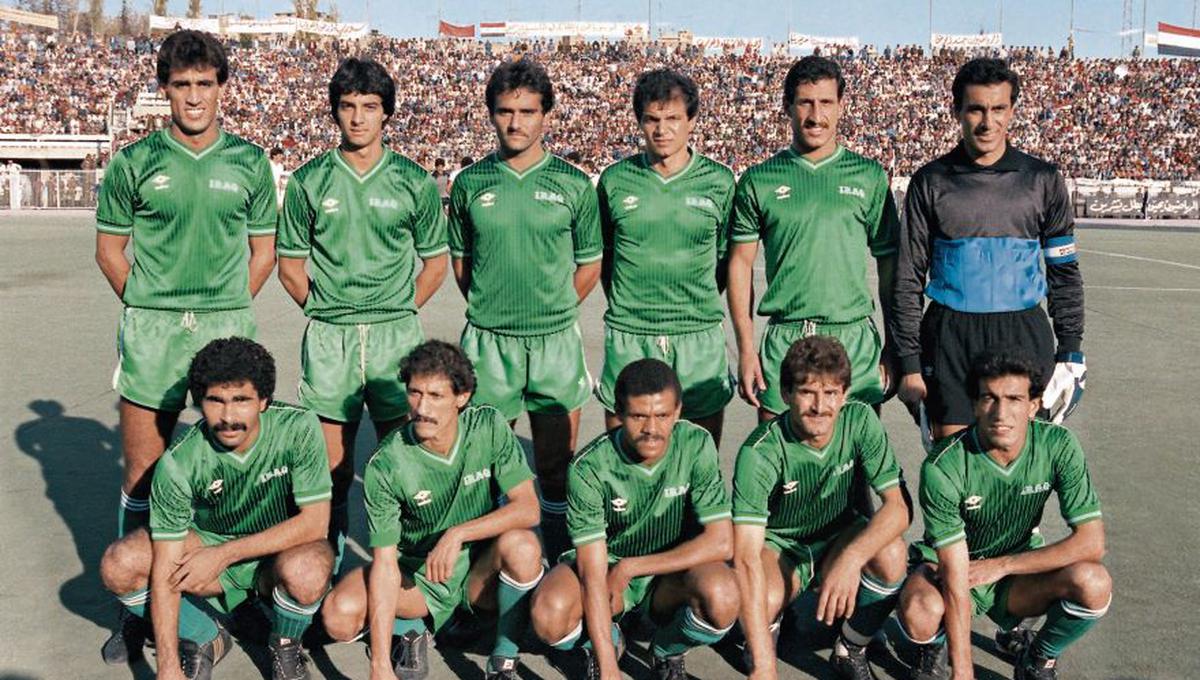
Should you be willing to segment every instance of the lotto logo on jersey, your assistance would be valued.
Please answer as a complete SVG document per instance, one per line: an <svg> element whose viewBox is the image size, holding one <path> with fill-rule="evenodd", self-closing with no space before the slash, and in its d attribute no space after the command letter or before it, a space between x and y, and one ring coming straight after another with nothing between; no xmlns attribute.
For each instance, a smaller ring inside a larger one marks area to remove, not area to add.
<svg viewBox="0 0 1200 680"><path fill-rule="evenodd" d="M1044 482L1032 485L1025 485L1019 495L1032 495L1050 491L1051 487L1050 482Z"/></svg>
<svg viewBox="0 0 1200 680"><path fill-rule="evenodd" d="M491 192L487 192L481 195L480 195L478 200L481 207L488 208L494 206L496 201L496 195Z"/></svg>
<svg viewBox="0 0 1200 680"><path fill-rule="evenodd" d="M168 175L160 174L152 178L151 182L155 191L159 191L169 189L171 179Z"/></svg>
<svg viewBox="0 0 1200 680"><path fill-rule="evenodd" d="M672 498L682 496L688 492L689 485L673 486L666 487L663 492L663 496L667 498Z"/></svg>
<svg viewBox="0 0 1200 680"><path fill-rule="evenodd" d="M622 205L626 211L631 211L637 209L639 205L639 197L630 195L632 196L626 196L622 201Z"/></svg>
<svg viewBox="0 0 1200 680"><path fill-rule="evenodd" d="M715 209L716 207L714 202L709 197L693 196L687 196L685 199L685 204L689 207L701 209Z"/></svg>
<svg viewBox="0 0 1200 680"><path fill-rule="evenodd" d="M490 468L485 468L468 474L463 477L463 486L470 486L478 482L491 478L492 474Z"/></svg>
<svg viewBox="0 0 1200 680"><path fill-rule="evenodd" d="M236 193L240 192L240 187L237 183L228 181L209 178L208 187L211 190L222 191Z"/></svg>
<svg viewBox="0 0 1200 680"><path fill-rule="evenodd" d="M628 508L627 500L622 498L615 498L611 501L611 505L614 512L625 512Z"/></svg>
<svg viewBox="0 0 1200 680"><path fill-rule="evenodd" d="M381 209L388 209L395 210L399 209L399 203L397 199L388 198L390 199L376 198L372 197L367 200L370 207Z"/></svg>
<svg viewBox="0 0 1200 680"><path fill-rule="evenodd" d="M984 500L982 496L974 495L965 499L963 503L964 509L968 511L975 511L981 508Z"/></svg>
<svg viewBox="0 0 1200 680"><path fill-rule="evenodd" d="M432 502L432 494L430 490L421 490L412 496L418 507L427 505Z"/></svg>
<svg viewBox="0 0 1200 680"><path fill-rule="evenodd" d="M790 198L791 187L785 185L781 185L776 189L774 191L777 200L785 200Z"/></svg>
<svg viewBox="0 0 1200 680"><path fill-rule="evenodd" d="M782 486L783 494L788 495L793 493L797 490L798 486L798 481L786 481Z"/></svg>
<svg viewBox="0 0 1200 680"><path fill-rule="evenodd" d="M213 495L217 495L221 493L223 489L223 479L215 479L208 487L208 492Z"/></svg>
<svg viewBox="0 0 1200 680"><path fill-rule="evenodd" d="M289 470L287 466L282 466L261 474L259 478L259 483L262 484L267 482L272 479L284 476L288 474Z"/></svg>
<svg viewBox="0 0 1200 680"><path fill-rule="evenodd" d="M325 199L321 202L321 206L326 214L331 214L339 211L339 206L340 202L334 198L330 197Z"/></svg>
<svg viewBox="0 0 1200 680"><path fill-rule="evenodd" d="M543 202L549 202L559 204L565 204L565 199L561 194L554 192L539 190L534 191L534 199Z"/></svg>
<svg viewBox="0 0 1200 680"><path fill-rule="evenodd" d="M837 188L840 195L848 195L855 196L862 199L866 199L865 191L859 187L841 185Z"/></svg>

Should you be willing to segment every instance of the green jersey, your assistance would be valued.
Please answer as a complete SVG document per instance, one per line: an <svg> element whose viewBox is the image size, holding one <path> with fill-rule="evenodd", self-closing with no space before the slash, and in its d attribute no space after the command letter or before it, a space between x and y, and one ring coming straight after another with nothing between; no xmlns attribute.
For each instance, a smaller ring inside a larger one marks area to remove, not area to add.
<svg viewBox="0 0 1200 680"><path fill-rule="evenodd" d="M936 550L965 539L971 560L990 558L1019 552L1029 545L1031 534L1040 524L1045 504L1052 491L1057 494L1062 518L1073 527L1101 517L1100 503L1093 487L1081 447L1073 434L1061 426L1035 420L1030 422L1025 445L1018 457L1005 468L993 460L981 445L974 425L926 459L921 468L920 500L925 526L925 542Z"/></svg>
<svg viewBox="0 0 1200 680"><path fill-rule="evenodd" d="M849 526L856 519L854 479L861 478L879 493L900 483L901 471L884 429L871 407L851 400L843 406L835 420L833 437L823 449L817 449L807 444L794 432L790 413L785 413L757 427L740 449L736 459L733 486L733 522L737 524L765 526L768 534L786 541L803 544L827 539Z"/></svg>
<svg viewBox="0 0 1200 680"><path fill-rule="evenodd" d="M437 186L429 173L406 157L387 149L374 167L360 176L335 149L314 158L296 171L288 182L276 250L281 257L310 258L312 285L304 311L309 317L330 323L345 324L374 323L399 319L417 313L414 299L417 258L428 259L448 251L444 217Z"/></svg>
<svg viewBox="0 0 1200 680"><path fill-rule="evenodd" d="M736 243L763 240L768 286L757 312L775 322L815 321L821 323L848 323L870 316L874 308L866 277L866 252L877 258L891 255L897 251L898 216L885 171L877 162L838 146L832 156L813 164L789 147L750 169L740 178L734 200L731 240Z"/></svg>
<svg viewBox="0 0 1200 680"><path fill-rule="evenodd" d="M578 300L572 280L577 265L598 261L603 253L595 192L587 175L565 161L547 152L539 162L519 174L494 153L462 171L454 181L450 198L449 240L452 257L468 259L471 277L466 316L473 326L500 334L524 336L549 334L569 328L576 320Z"/></svg>
<svg viewBox="0 0 1200 680"><path fill-rule="evenodd" d="M370 547L398 546L402 558L424 558L446 530L485 515L498 507L497 498L522 482L533 478L522 447L502 415L490 405L468 406L459 414L457 439L447 455L436 454L423 447L415 437L411 424L393 432L382 441L367 465L363 478L368 524Z"/></svg>
<svg viewBox="0 0 1200 680"><path fill-rule="evenodd" d="M666 453L652 467L641 464L635 452L626 451L623 428L619 428L596 438L573 459L568 469L567 520L568 530L575 547L605 539L610 557L621 558L652 554L668 550L698 534L702 525L730 517L730 504L720 472L717 449L707 431L687 421L680 420L672 431Z"/></svg>
<svg viewBox="0 0 1200 680"><path fill-rule="evenodd" d="M193 426L167 450L156 465L152 483L150 525L153 540L183 540L189 529L232 539L264 531L298 514L300 506L331 500L331 481L324 441L317 416L308 410L279 402L273 402L260 416L260 431L250 449L242 454L226 449L215 440L204 421Z"/></svg>
<svg viewBox="0 0 1200 680"><path fill-rule="evenodd" d="M274 235L276 224L276 194L268 159L262 149L234 135L221 132L217 140L200 152L192 152L163 128L120 150L106 169L99 195L96 215L98 232L132 237L134 259L122 298L127 306L176 311L218 311L250 307L247 237Z"/></svg>
<svg viewBox="0 0 1200 680"><path fill-rule="evenodd" d="M598 192L605 256L611 260L611 278L605 322L614 329L629 333L648 335L693 333L719 324L725 315L716 281L716 267L726 250L727 225L734 187L732 170L693 151L688 166L666 179L649 166L645 154L633 155L607 168L600 177Z"/></svg>

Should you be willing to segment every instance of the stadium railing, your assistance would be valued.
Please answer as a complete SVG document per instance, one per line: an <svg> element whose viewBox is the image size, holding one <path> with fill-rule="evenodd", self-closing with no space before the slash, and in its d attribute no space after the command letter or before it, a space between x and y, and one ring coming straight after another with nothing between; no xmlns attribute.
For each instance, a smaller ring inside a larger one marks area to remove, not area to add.
<svg viewBox="0 0 1200 680"><path fill-rule="evenodd" d="M99 174L96 170L32 170L6 171L0 166L0 210L56 209L94 209L96 205Z"/></svg>

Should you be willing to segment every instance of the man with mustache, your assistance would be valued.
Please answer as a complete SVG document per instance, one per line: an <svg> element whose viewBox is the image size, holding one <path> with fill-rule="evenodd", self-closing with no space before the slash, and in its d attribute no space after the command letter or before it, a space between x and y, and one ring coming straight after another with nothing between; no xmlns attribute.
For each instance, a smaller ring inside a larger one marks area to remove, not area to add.
<svg viewBox="0 0 1200 680"><path fill-rule="evenodd" d="M759 426L742 446L735 463L733 501L736 570L742 594L741 623L745 636L750 677L756 680L777 678L775 646L784 609L809 586L818 591L817 618L828 626L843 620L830 662L839 676L856 680L873 680L875 676L866 657L866 645L879 630L892 610L906 574L906 548L901 536L909 523L910 509L902 488L901 471L881 423L870 406L846 399L851 381L851 362L840 342L829 336L810 336L792 344L779 369L782 394L789 406L787 412ZM869 485L882 500L881 508L868 519L858 511L857 479Z"/></svg>
<svg viewBox="0 0 1200 680"><path fill-rule="evenodd" d="M479 376L475 402L493 405L513 424L522 412L529 412L535 462L542 497L543 529L547 552L555 555L565 546L566 470L577 440L580 411L591 390L577 318L577 308L599 280L602 245L595 191L587 174L543 148L543 128L556 99L547 71L526 55L500 65L490 76L484 95L499 149L458 174L450 194L449 237L455 279L467 302L467 321L460 342Z"/></svg>
<svg viewBox="0 0 1200 680"><path fill-rule="evenodd" d="M301 640L330 584L334 555L325 538L329 520L331 483L319 422L311 411L272 400L276 377L274 360L264 347L248 339L235 337L212 341L193 357L187 376L188 388L204 416L166 451L154 471L149 532L140 528L109 546L100 565L101 580L133 617L153 622L158 679L211 679L213 668L231 648L231 636L190 599L204 597L212 607L227 614L256 594L269 593L275 607L268 647L274 680L302 680L310 678Z"/></svg>
<svg viewBox="0 0 1200 680"><path fill-rule="evenodd" d="M1055 165L1016 150L1007 139L1020 89L1020 78L1002 60L977 58L961 66L952 84L953 110L961 129L961 142L951 152L925 165L913 176L907 191L896 284L896 307L891 330L902 377L897 396L916 414L923 407L933 441L965 429L975 418L967 377L973 357L998 345L1030 356L1044 376L1053 374L1040 401L1050 419L1061 423L1082 396L1086 367L1081 345L1084 326L1084 292L1077 258L1072 205L1062 176ZM1054 329L1040 303L1046 298ZM931 301L923 313L926 295Z"/></svg>
<svg viewBox="0 0 1200 680"><path fill-rule="evenodd" d="M562 651L582 647L587 663L587 678L614 680L621 677L617 664L625 645L617 620L638 610L658 625L652 641L652 673L661 680L687 680L683 657L690 648L719 642L736 620L739 599L736 580L726 563L732 554L732 531L728 498L720 472L717 451L707 430L680 418L682 389L674 372L662 361L648 357L628 364L618 376L614 390L619 427L595 439L572 460L569 473L568 526L575 549L565 552L534 595L532 611L534 630L543 641Z"/></svg>
<svg viewBox="0 0 1200 680"><path fill-rule="evenodd" d="M990 352L975 359L967 387L974 406L975 424L949 439L925 459L921 469L920 502L925 526L924 541L913 545L923 564L906 581L896 613L904 635L919 646L913 676L917 680L940 680L951 676L947 655L955 680L974 678L971 656L971 617L985 612L1003 631L1013 629L1022 619L1046 616L1045 624L1016 647L1015 680L1054 680L1061 653L1088 632L1107 611L1112 595L1111 577L1101 562L1106 547L1100 506L1081 447L1070 430L1035 418L1043 389L1035 361L1020 355ZM1048 546L1038 529L1050 494L1056 494L1061 515L1071 531L1067 537Z"/></svg>
<svg viewBox="0 0 1200 680"><path fill-rule="evenodd" d="M760 422L789 410L780 392L779 367L790 346L798 339L817 334L837 337L852 361L849 397L871 404L881 404L891 382L883 345L872 319L875 304L866 279L866 252L876 259L879 301L885 321L891 313L898 220L886 173L880 164L839 145L836 131L845 107L845 82L837 63L814 55L797 61L788 71L783 88L783 105L791 124L792 145L742 174L734 197L728 282L728 302L739 353L739 388L742 398L758 409ZM764 243L767 287L757 310L769 319L759 352L754 349L753 298L753 269L759 241Z"/></svg>
<svg viewBox="0 0 1200 680"><path fill-rule="evenodd" d="M403 422L408 410L405 388L399 377L399 361L423 339L417 311L435 293L445 276L448 262L445 220L436 183L420 165L384 146L384 133L395 108L395 84L388 72L376 61L346 58L329 81L329 110L342 135L339 147L318 156L294 172L288 184L277 244L280 282L310 319L303 338L298 399L321 417L334 483L331 537L340 558L348 523L347 497L354 477L354 444L365 404L380 440Z"/></svg>
<svg viewBox="0 0 1200 680"><path fill-rule="evenodd" d="M477 616L481 609L496 613L496 637L484 676L490 680L517 680L518 647L529 622L529 597L543 574L542 555L534 529L539 521L538 500L523 449L502 415L490 405L468 405L476 385L472 366L458 347L441 341L428 341L418 346L401 361L401 377L406 386L410 410L409 423L383 440L367 465L363 482L373 563L346 574L328 596L322 615L327 632L337 640L348 641L370 628L371 680L419 680L429 673L427 654L431 636L426 620L437 630L462 606Z"/></svg>

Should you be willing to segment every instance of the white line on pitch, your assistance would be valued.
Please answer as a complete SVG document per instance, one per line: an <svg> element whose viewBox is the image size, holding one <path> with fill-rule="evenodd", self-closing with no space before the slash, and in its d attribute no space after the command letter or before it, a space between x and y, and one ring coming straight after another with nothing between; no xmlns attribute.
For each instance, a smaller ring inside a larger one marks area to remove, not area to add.
<svg viewBox="0 0 1200 680"><path fill-rule="evenodd" d="M1082 252L1107 256L1125 259L1168 265L1195 270L1200 270L1200 266L1196 265L1159 259L1096 250L1080 248L1079 251Z"/></svg>
<svg viewBox="0 0 1200 680"><path fill-rule="evenodd" d="M1102 290L1125 291L1169 292L1200 292L1200 288L1168 288L1148 287L1124 286L1084 285L1085 290Z"/></svg>

